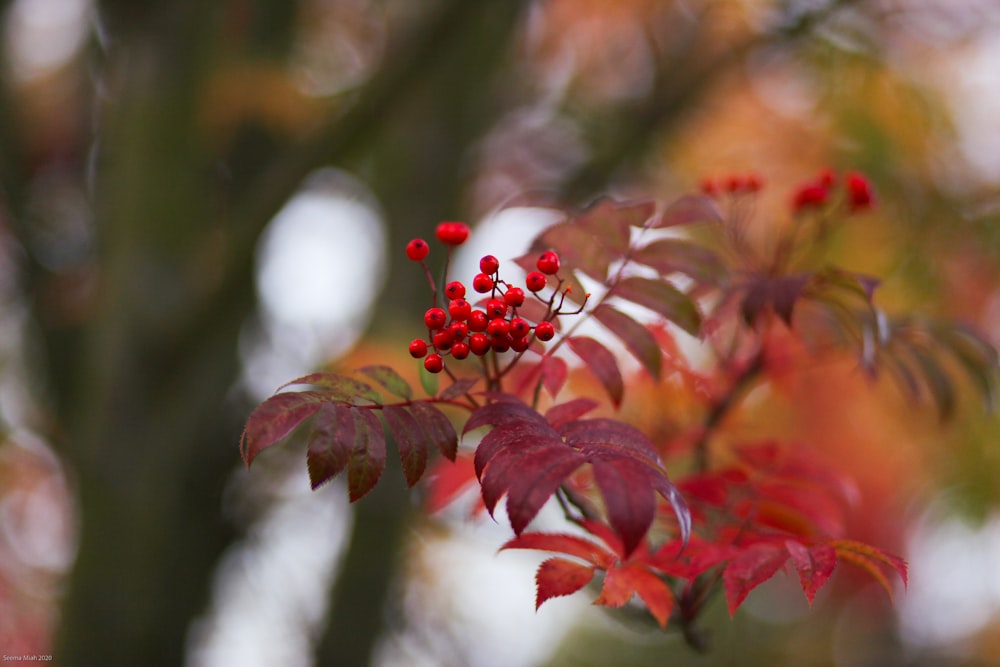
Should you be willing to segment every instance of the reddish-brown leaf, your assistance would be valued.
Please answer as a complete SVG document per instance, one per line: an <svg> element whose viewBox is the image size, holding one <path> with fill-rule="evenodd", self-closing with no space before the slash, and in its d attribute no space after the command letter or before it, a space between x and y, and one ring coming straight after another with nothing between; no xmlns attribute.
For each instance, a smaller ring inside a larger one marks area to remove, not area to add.
<svg viewBox="0 0 1000 667"><path fill-rule="evenodd" d="M551 355L545 355L539 366L542 384L550 396L554 397L561 391L565 384L568 376L568 370L566 362L562 358Z"/></svg>
<svg viewBox="0 0 1000 667"><path fill-rule="evenodd" d="M445 401L452 400L461 396L467 393L479 382L479 378L473 377L468 378L461 378L443 390L438 396L440 400Z"/></svg>
<svg viewBox="0 0 1000 667"><path fill-rule="evenodd" d="M885 589L891 600L893 596L891 584L882 569L885 565L896 571L903 581L904 587L908 585L908 568L906 562L901 558L888 554L873 546L858 541L842 539L829 542L836 552L838 559L853 563L866 571Z"/></svg>
<svg viewBox="0 0 1000 667"><path fill-rule="evenodd" d="M368 365L357 370L373 379L389 392L404 399L409 400L412 396L412 389L406 380L397 372L391 367L384 365Z"/></svg>
<svg viewBox="0 0 1000 667"><path fill-rule="evenodd" d="M616 407L620 405L624 394L624 385L617 361L612 353L600 343L589 337L576 336L565 339L572 351L581 359L602 385Z"/></svg>
<svg viewBox="0 0 1000 667"><path fill-rule="evenodd" d="M703 284L717 285L723 282L726 272L725 266L717 254L709 249L687 240L671 238L667 238L654 241L636 250L631 256L632 261L654 268L663 275L682 273Z"/></svg>
<svg viewBox="0 0 1000 667"><path fill-rule="evenodd" d="M324 372L319 372L297 378L279 387L277 391L296 385L308 385L322 387L324 396L329 400L340 401L361 404L381 404L381 396L369 385L354 378L334 373Z"/></svg>
<svg viewBox="0 0 1000 667"><path fill-rule="evenodd" d="M347 467L353 451L355 439L354 426L354 418L349 407L340 404L325 403L314 417L311 431L308 438L307 465L311 486L314 490L340 473Z"/></svg>
<svg viewBox="0 0 1000 667"><path fill-rule="evenodd" d="M816 594L833 573L837 560L836 550L831 545L823 543L815 544L808 547L794 540L788 540L785 545L799 576L803 591L811 607Z"/></svg>
<svg viewBox="0 0 1000 667"><path fill-rule="evenodd" d="M398 406L385 406L383 412L389 432L393 438L400 456L401 465L409 488L419 481L425 469L428 455L424 430L414 417L406 408Z"/></svg>
<svg viewBox="0 0 1000 667"><path fill-rule="evenodd" d="M649 220L646 226L650 228L660 228L698 223L717 223L722 221L722 215L717 205L713 199L702 195L685 195L674 202L659 216Z"/></svg>
<svg viewBox="0 0 1000 667"><path fill-rule="evenodd" d="M543 562L539 567L536 574L536 584L537 588L536 601L536 610L546 601L554 597L565 596L574 593L582 588L592 580L595 572L594 567L559 558L552 558Z"/></svg>
<svg viewBox="0 0 1000 667"><path fill-rule="evenodd" d="M575 535L563 534L535 533L523 533L504 544L500 549L527 549L556 552L575 557L602 568L606 569L617 561L617 557L605 548L590 540Z"/></svg>
<svg viewBox="0 0 1000 667"><path fill-rule="evenodd" d="M601 198L594 202L580 215L575 219L575 223L588 229L615 254L620 256L627 252L630 244L630 226L640 227L655 213L655 204L649 201L636 203L620 203L610 198Z"/></svg>
<svg viewBox="0 0 1000 667"><path fill-rule="evenodd" d="M633 318L606 304L602 304L592 312L593 316L610 331L622 341L630 352L642 365L654 380L659 380L662 372L662 352L655 338L648 328L637 322Z"/></svg>
<svg viewBox="0 0 1000 667"><path fill-rule="evenodd" d="M435 513L450 505L454 500L477 481L471 455L464 454L455 457L454 461L439 459L433 464L429 472L428 493L426 499L426 508L429 513Z"/></svg>
<svg viewBox="0 0 1000 667"><path fill-rule="evenodd" d="M629 277L620 281L611 288L609 295L615 296L650 309L672 322L688 333L695 336L699 334L701 323L701 315L697 307L690 297L665 280L640 277Z"/></svg>
<svg viewBox="0 0 1000 667"><path fill-rule="evenodd" d="M354 419L354 430L355 436L354 447L348 465L348 477L349 495L351 502L357 501L371 490L378 481L385 467L386 459L385 437L382 425L371 409L351 409Z"/></svg>
<svg viewBox="0 0 1000 667"><path fill-rule="evenodd" d="M735 557L726 568L723 575L723 586L727 600L728 610L731 616L752 590L775 575L789 558L788 550L775 545L762 543L751 546Z"/></svg>
<svg viewBox="0 0 1000 667"><path fill-rule="evenodd" d="M545 419L552 427L557 428L565 424L575 420L599 406L596 400L588 398L579 398L551 407L545 414Z"/></svg>
<svg viewBox="0 0 1000 667"><path fill-rule="evenodd" d="M285 439L305 420L317 412L324 403L324 395L319 392L305 391L278 394L267 399L253 411L249 417L241 438L241 455L248 467L261 451Z"/></svg>
<svg viewBox="0 0 1000 667"><path fill-rule="evenodd" d="M487 504L505 490L508 496L506 506L511 526L516 534L520 534L566 478L586 461L584 456L565 446L556 439L533 444L524 454L508 454L512 448L499 453L487 467L482 478L483 497Z"/></svg>
<svg viewBox="0 0 1000 667"><path fill-rule="evenodd" d="M451 422L439 409L425 402L417 402L410 405L409 409L422 429L429 442L436 446L445 457L451 460L455 460L458 443L457 435Z"/></svg>
<svg viewBox="0 0 1000 667"><path fill-rule="evenodd" d="M611 607L620 607L627 603L635 593L639 595L661 627L666 628L674 603L673 594L665 582L647 568L637 563L626 563L607 570L600 597L593 603Z"/></svg>

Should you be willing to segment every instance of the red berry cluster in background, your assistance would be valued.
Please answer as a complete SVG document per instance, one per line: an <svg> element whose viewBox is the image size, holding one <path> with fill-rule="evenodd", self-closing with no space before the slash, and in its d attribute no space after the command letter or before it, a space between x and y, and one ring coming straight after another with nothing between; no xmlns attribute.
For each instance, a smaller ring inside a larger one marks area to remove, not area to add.
<svg viewBox="0 0 1000 667"><path fill-rule="evenodd" d="M732 196L755 193L763 189L764 179L758 172L751 172L746 174L732 174L718 178L704 178L701 183L701 190L703 194L714 198L724 193Z"/></svg>
<svg viewBox="0 0 1000 667"><path fill-rule="evenodd" d="M500 261L493 255L484 255L479 262L479 271L471 281L471 292L462 281L449 281L441 291L445 300L443 307L436 305L424 312L424 323L428 331L427 339L415 339L408 345L411 357L424 360L424 368L433 374L445 369L444 357L449 356L459 361L472 356L481 357L490 353L523 352L535 341L548 341L554 338L556 330L552 320L559 315L563 299L556 303L561 282L558 277L560 258L556 252L547 251L540 254L536 263L537 270L528 274L523 288L500 278ZM436 228L436 238L450 249L463 244L469 236L469 226L458 222L442 222ZM545 307L545 316L536 325L518 314L527 299L526 290ZM413 239L405 246L408 259L423 264L429 253L429 245L422 239ZM546 299L538 295L549 285L549 277L554 277L554 292ZM475 306L466 298L473 292L484 296ZM438 291L429 270L427 274L437 303Z"/></svg>
<svg viewBox="0 0 1000 667"><path fill-rule="evenodd" d="M798 213L822 208L832 201L834 196L837 192L835 188L838 181L836 174L827 167L814 178L801 184L794 190L791 205L793 212ZM843 178L843 201L849 212L855 212L869 208L874 205L874 194L869 179L859 172L847 172Z"/></svg>

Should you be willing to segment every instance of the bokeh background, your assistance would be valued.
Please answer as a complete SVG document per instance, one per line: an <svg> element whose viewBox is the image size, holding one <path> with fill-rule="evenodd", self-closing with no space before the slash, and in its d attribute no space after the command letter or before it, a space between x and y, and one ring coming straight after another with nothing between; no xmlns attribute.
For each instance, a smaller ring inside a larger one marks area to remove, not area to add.
<svg viewBox="0 0 1000 667"><path fill-rule="evenodd" d="M429 520L392 470L371 496L351 508L339 483L310 493L301 451L272 451L249 473L240 466L237 443L248 410L283 382L323 364L410 363L404 350L425 299L400 248L442 220L466 220L477 229L460 269L485 252L512 257L554 216L526 203L584 203L599 194L669 201L709 176L757 171L768 183L757 205L760 218L781 217L790 188L825 167L863 170L876 184L879 207L841 237L832 252L838 264L883 277L877 303L888 311L957 319L1000 343L1000 6L994 0L232 0L1 0L0 21L0 651L6 656L55 653L57 665L382 665L880 665L995 665L1000 661L1000 424L970 390L949 422L853 378L820 373L804 379L789 433L830 449L890 522L869 521L865 537L910 559L912 585L890 605L876 589L833 583L809 611L790 577L756 591L733 621L718 604L711 615L714 652L697 656L673 633L654 632L595 609L582 594L533 610L533 555L494 552L507 536L502 523L469 521L459 513Z"/></svg>

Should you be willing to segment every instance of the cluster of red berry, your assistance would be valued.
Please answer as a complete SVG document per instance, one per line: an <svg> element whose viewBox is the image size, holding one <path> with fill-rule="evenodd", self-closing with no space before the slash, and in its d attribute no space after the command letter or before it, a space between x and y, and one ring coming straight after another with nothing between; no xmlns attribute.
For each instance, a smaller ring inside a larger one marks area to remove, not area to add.
<svg viewBox="0 0 1000 667"><path fill-rule="evenodd" d="M536 295L548 285L548 277L558 274L561 261L556 253L548 251L540 255L536 263L537 270L526 275L524 290L499 278L499 261L493 254L482 257L479 264L480 272L474 276L471 285L473 292L483 295L482 300L474 305L466 298L468 293L465 283L451 281L442 289L448 304L444 308L435 306L425 311L424 322L428 330L428 339L414 339L408 347L412 357L423 360L426 371L437 373L444 369L444 355L461 361L471 355L482 356L490 352L525 351L533 340L548 341L555 336L555 327L550 319L559 314L558 308L552 311L552 300L548 301L547 318L534 325L518 315L518 309L525 304L527 290ZM470 233L466 224L454 222L445 222L437 225L436 238L446 246L453 247L463 244ZM410 260L423 263L429 253L429 244L418 237L407 244L406 253Z"/></svg>
<svg viewBox="0 0 1000 667"><path fill-rule="evenodd" d="M833 189L837 182L837 176L830 168L823 170L813 179L799 185L792 195L792 210L797 213L805 210L824 207L830 199ZM864 175L857 172L847 172L844 176L844 188L847 208L851 213L869 208L874 204L873 190L869 181Z"/></svg>
<svg viewBox="0 0 1000 667"><path fill-rule="evenodd" d="M702 193L713 198L723 193L734 195L750 194L760 191L764 185L764 180L762 176L754 171L746 174L733 174L720 178L706 178L702 180L701 185Z"/></svg>

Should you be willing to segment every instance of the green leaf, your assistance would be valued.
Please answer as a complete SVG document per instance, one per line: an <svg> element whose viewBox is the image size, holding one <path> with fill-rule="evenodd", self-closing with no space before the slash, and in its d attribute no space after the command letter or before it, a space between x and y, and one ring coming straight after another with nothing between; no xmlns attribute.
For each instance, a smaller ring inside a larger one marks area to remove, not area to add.
<svg viewBox="0 0 1000 667"><path fill-rule="evenodd" d="M426 370L421 360L417 360L421 385L425 393L429 396L435 396L438 390L439 382L438 374L432 373Z"/></svg>
<svg viewBox="0 0 1000 667"><path fill-rule="evenodd" d="M633 318L606 304L603 304L593 311L593 316L623 342L630 352L643 366L653 379L659 380L662 372L662 352L655 338L648 328L637 322Z"/></svg>
<svg viewBox="0 0 1000 667"><path fill-rule="evenodd" d="M393 368L385 365L370 365L357 369L377 382L389 392L404 399L409 400L412 398L412 390L410 386L403 377L398 374Z"/></svg>
<svg viewBox="0 0 1000 667"><path fill-rule="evenodd" d="M383 411L389 432L393 437L400 456L401 465L409 488L419 481L425 471L428 455L424 431L414 417L406 408L399 406L386 406Z"/></svg>
<svg viewBox="0 0 1000 667"><path fill-rule="evenodd" d="M695 304L688 296L666 281L640 277L629 277L620 281L609 290L609 294L651 309L677 325L685 331L696 336L700 333L701 315Z"/></svg>
<svg viewBox="0 0 1000 667"><path fill-rule="evenodd" d="M310 385L324 388L323 394L328 398L326 399L353 403L363 402L376 405L381 404L381 397L377 391L369 385L354 378L336 373L319 372L300 377L285 384L278 388L277 392L294 385Z"/></svg>

